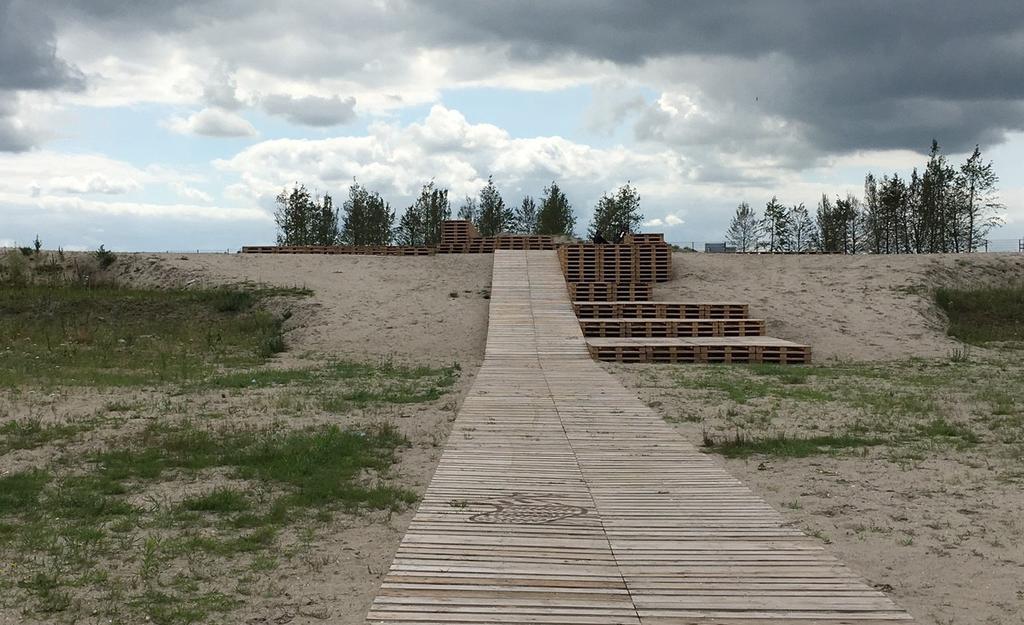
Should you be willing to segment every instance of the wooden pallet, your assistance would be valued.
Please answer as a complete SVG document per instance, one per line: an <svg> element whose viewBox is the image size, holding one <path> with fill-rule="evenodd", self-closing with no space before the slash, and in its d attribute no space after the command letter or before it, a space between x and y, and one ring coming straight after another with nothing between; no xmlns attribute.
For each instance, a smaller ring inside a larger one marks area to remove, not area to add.
<svg viewBox="0 0 1024 625"><path fill-rule="evenodd" d="M570 282L625 282L629 281L644 282L664 282L669 280L671 275L671 250L666 244L647 243L630 245L592 244L572 244L559 247L559 258L565 279Z"/></svg>
<svg viewBox="0 0 1024 625"><path fill-rule="evenodd" d="M398 256L423 256L432 255L436 252L435 248L424 246L242 246L241 253L249 254L314 254L347 255Z"/></svg>
<svg viewBox="0 0 1024 625"><path fill-rule="evenodd" d="M582 300L573 302L574 311L581 319L604 318L649 318L672 319L744 319L749 317L749 306L743 303L723 302L687 302Z"/></svg>
<svg viewBox="0 0 1024 625"><path fill-rule="evenodd" d="M617 362L704 363L754 363L807 364L811 363L811 347L771 337L757 336L732 337L656 338L595 338L587 339L588 348L594 359Z"/></svg>
<svg viewBox="0 0 1024 625"><path fill-rule="evenodd" d="M487 345L484 360L462 404L434 475L404 536L366 619L372 625L487 625L492 623L546 625L767 625L882 625L910 619L904 611L845 567L818 540L802 533L757 495L725 471L719 461L702 453L588 356L580 329L563 289L554 253L496 251Z"/></svg>
<svg viewBox="0 0 1024 625"><path fill-rule="evenodd" d="M580 320L580 324L585 337L714 337L763 336L765 332L765 321L761 319L703 319L699 318L683 319L649 318L594 318Z"/></svg>
<svg viewBox="0 0 1024 625"><path fill-rule="evenodd" d="M471 240L479 238L480 234L472 222L467 220L446 220L441 223L441 233L439 245L463 245L468 244Z"/></svg>
<svg viewBox="0 0 1024 625"><path fill-rule="evenodd" d="M633 282L621 283L599 282L568 282L567 286L570 297L573 301L588 302L613 302L619 300L639 301L648 300L653 296L653 285L648 283L637 283Z"/></svg>

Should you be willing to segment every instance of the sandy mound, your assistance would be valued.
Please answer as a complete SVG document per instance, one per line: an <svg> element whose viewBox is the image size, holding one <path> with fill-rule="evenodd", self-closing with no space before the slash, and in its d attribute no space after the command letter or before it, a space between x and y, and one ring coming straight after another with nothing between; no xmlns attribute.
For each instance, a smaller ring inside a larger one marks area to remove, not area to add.
<svg viewBox="0 0 1024 625"><path fill-rule="evenodd" d="M913 356L928 357L945 356L960 344L945 335L945 322L940 311L934 306L931 289L937 286L1000 284L1024 281L1024 255L1010 254L896 256L674 254L674 267L673 280L655 287L655 300L708 300L749 302L752 317L767 319L769 335L809 344L813 347L815 360L888 360Z"/></svg>
<svg viewBox="0 0 1024 625"><path fill-rule="evenodd" d="M201 284L210 286L246 281L284 287L308 287L315 294L297 309L288 337L290 351L324 353L361 360L387 358L420 364L476 364L482 359L486 337L488 303L493 256L489 255L442 255L426 257L386 257L329 255L136 254L119 261L121 274L135 284L173 285L178 284Z"/></svg>

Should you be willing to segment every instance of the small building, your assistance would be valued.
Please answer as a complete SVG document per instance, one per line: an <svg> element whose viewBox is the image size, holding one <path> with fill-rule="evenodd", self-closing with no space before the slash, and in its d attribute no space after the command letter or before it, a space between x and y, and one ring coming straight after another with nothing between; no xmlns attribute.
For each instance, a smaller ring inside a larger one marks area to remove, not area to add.
<svg viewBox="0 0 1024 625"><path fill-rule="evenodd" d="M705 243L705 253L736 253L736 248L729 246L725 242L721 243Z"/></svg>

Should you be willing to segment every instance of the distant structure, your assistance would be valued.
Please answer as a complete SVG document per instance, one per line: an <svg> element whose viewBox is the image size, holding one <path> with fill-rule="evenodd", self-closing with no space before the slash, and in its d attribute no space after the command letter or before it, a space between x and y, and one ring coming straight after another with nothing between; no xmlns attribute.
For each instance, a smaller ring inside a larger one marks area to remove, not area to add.
<svg viewBox="0 0 1024 625"><path fill-rule="evenodd" d="M705 253L736 253L736 248L728 245L724 243L705 243Z"/></svg>

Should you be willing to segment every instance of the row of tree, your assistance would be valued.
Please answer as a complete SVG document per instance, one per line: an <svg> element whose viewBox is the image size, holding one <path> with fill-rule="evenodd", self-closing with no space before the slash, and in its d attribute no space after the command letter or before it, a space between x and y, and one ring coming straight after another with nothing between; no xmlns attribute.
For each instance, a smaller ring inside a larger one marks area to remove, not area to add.
<svg viewBox="0 0 1024 625"><path fill-rule="evenodd" d="M396 213L377 193L354 181L349 190L349 197L338 211L329 194L312 195L303 184L284 191L276 197L275 219L278 229L277 241L279 245L387 245L393 243L406 246L436 245L440 242L442 222L453 218L447 190L431 182L423 186L418 197L396 221ZM457 212L458 219L471 220L483 237L505 233L574 236L576 218L565 194L555 181L545 188L539 201L528 195L514 208L506 204L491 177L476 198L467 196ZM640 209L640 197L635 187L628 183L612 194L606 194L598 201L588 232L589 237L615 238L622 233L635 231L643 219Z"/></svg>
<svg viewBox="0 0 1024 625"><path fill-rule="evenodd" d="M850 194L845 197L823 195L813 217L802 203L785 207L775 196L767 203L762 217L745 202L738 206L727 232L727 242L739 251L799 252L810 251L849 253L930 253L971 252L983 244L989 231L1001 223L996 185L998 180L991 161L984 163L978 146L960 167L952 166L941 152L937 142L933 141L928 161L922 173L915 168L906 180L897 173L877 179L871 172L866 177L863 198Z"/></svg>

